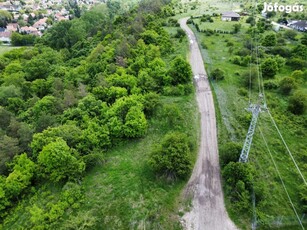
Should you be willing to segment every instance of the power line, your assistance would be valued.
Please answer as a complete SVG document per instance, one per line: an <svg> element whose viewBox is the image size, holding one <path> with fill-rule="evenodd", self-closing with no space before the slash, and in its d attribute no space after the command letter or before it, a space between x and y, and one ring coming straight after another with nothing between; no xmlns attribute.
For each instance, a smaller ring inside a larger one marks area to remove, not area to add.
<svg viewBox="0 0 307 230"><path fill-rule="evenodd" d="M272 154L270 150L267 142L264 136L260 127L258 125L258 128L262 137L266 147L268 151L275 168L276 171L278 175L284 189L286 193L293 210L297 218L299 223L303 230L305 229L301 221L300 217L299 217L295 207L287 190L283 180L276 164Z"/></svg>
<svg viewBox="0 0 307 230"><path fill-rule="evenodd" d="M307 183L304 177L295 160L283 137L276 123L269 110L268 109L268 113L271 119L271 120L275 127L280 137L288 152L295 166L303 180L306 186L307 186Z"/></svg>

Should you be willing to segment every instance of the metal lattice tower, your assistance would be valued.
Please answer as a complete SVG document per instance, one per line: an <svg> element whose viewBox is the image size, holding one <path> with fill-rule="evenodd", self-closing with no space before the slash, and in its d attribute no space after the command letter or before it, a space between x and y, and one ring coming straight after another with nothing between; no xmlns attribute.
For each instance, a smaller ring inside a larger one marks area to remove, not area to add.
<svg viewBox="0 0 307 230"><path fill-rule="evenodd" d="M248 131L243 147L240 155L239 162L246 163L248 160L248 156L252 142L253 137L257 122L260 110L260 105L252 105L247 109L252 112L252 118Z"/></svg>
<svg viewBox="0 0 307 230"><path fill-rule="evenodd" d="M262 94L259 94L259 100L258 104L254 105L250 105L248 109L247 110L251 112L252 112L252 118L248 131L243 147L240 155L239 162L245 163L248 161L248 157L252 142L253 137L260 111L261 111L261 103L263 98ZM265 103L263 107L265 110L266 106Z"/></svg>

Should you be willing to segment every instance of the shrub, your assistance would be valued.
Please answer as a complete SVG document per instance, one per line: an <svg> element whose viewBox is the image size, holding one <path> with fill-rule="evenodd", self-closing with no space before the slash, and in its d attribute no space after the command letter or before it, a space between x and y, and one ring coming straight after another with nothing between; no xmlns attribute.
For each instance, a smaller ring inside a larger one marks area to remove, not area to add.
<svg viewBox="0 0 307 230"><path fill-rule="evenodd" d="M43 177L47 178L54 182L60 181L64 179L77 179L81 175L85 168L85 165L83 161L79 160L74 156L73 152L62 138L57 138L56 141L50 143L44 146L38 157L38 163L42 171Z"/></svg>
<svg viewBox="0 0 307 230"><path fill-rule="evenodd" d="M171 63L171 67L168 72L168 73L171 78L172 85L175 85L187 83L191 80L192 72L190 64L183 58L181 56L177 56Z"/></svg>
<svg viewBox="0 0 307 230"><path fill-rule="evenodd" d="M264 81L264 88L267 89L271 90L279 88L278 87L278 83L277 85L276 81L272 80L266 80L268 81Z"/></svg>
<svg viewBox="0 0 307 230"><path fill-rule="evenodd" d="M190 173L192 166L190 156L190 151L188 138L185 134L177 132L173 132L166 135L162 140L160 145L156 146L150 157L149 163L155 171L159 174L164 175L167 177L174 178L178 177L181 178L186 177Z"/></svg>
<svg viewBox="0 0 307 230"><path fill-rule="evenodd" d="M224 71L219 68L215 69L211 72L211 78L217 80L222 80L225 78L225 74Z"/></svg>
<svg viewBox="0 0 307 230"><path fill-rule="evenodd" d="M239 56L234 56L231 61L232 63L237 65L241 65L241 57Z"/></svg>
<svg viewBox="0 0 307 230"><path fill-rule="evenodd" d="M293 96L290 97L288 106L288 110L294 114L296 115L300 115L302 114L306 111L307 103L307 97L306 93L305 93L301 91L296 91Z"/></svg>
<svg viewBox="0 0 307 230"><path fill-rule="evenodd" d="M233 27L233 33L238 33L239 32L241 28L241 24L234 24Z"/></svg>
<svg viewBox="0 0 307 230"><path fill-rule="evenodd" d="M248 91L244 88L239 88L239 90L237 92L239 95L244 96L244 97L248 95Z"/></svg>
<svg viewBox="0 0 307 230"><path fill-rule="evenodd" d="M226 45L227 47L234 46L234 43L230 41L228 41Z"/></svg>
<svg viewBox="0 0 307 230"><path fill-rule="evenodd" d="M231 197L231 201L234 202L234 207L240 211L246 211L249 207L249 200L252 188L253 172L251 165L247 163L231 162L226 165L222 171L222 174L226 184L226 191L229 195Z"/></svg>
<svg viewBox="0 0 307 230"><path fill-rule="evenodd" d="M302 184L300 187L300 191L299 195L302 206L304 211L307 212L307 188L305 184Z"/></svg>
<svg viewBox="0 0 307 230"><path fill-rule="evenodd" d="M297 36L297 32L293 30L285 30L284 34L283 34L285 38L292 40L296 40L295 36L296 37Z"/></svg>
<svg viewBox="0 0 307 230"><path fill-rule="evenodd" d="M276 37L275 33L270 33L266 35L263 40L262 43L263 46L275 46L276 44Z"/></svg>
<svg viewBox="0 0 307 230"><path fill-rule="evenodd" d="M220 150L220 155L221 163L220 163L222 167L226 166L228 163L233 162L237 162L239 159L242 147L241 144L234 142L228 142L222 146Z"/></svg>
<svg viewBox="0 0 307 230"><path fill-rule="evenodd" d="M275 59L270 57L271 58L266 58L261 65L261 69L263 77L266 78L273 78L276 74L278 70L278 65Z"/></svg>
<svg viewBox="0 0 307 230"><path fill-rule="evenodd" d="M285 95L289 95L294 88L295 90L296 86L295 79L291 77L286 77L281 80L279 85L281 93Z"/></svg>
<svg viewBox="0 0 307 230"><path fill-rule="evenodd" d="M287 65L288 65L294 70L299 70L305 68L307 65L307 61L300 58L299 58L293 57L295 58L291 58L287 60Z"/></svg>
<svg viewBox="0 0 307 230"><path fill-rule="evenodd" d="M178 28L176 33L174 37L177 38L181 39L181 38L185 37L185 33L183 29L179 28Z"/></svg>
<svg viewBox="0 0 307 230"><path fill-rule="evenodd" d="M258 82L258 72L256 68L252 68L251 70L245 71L242 73L242 82L244 87L250 87L251 85L251 88L255 88L257 86Z"/></svg>
<svg viewBox="0 0 307 230"><path fill-rule="evenodd" d="M208 49L208 47L205 42L206 41L202 41L201 44L202 48L204 49Z"/></svg>

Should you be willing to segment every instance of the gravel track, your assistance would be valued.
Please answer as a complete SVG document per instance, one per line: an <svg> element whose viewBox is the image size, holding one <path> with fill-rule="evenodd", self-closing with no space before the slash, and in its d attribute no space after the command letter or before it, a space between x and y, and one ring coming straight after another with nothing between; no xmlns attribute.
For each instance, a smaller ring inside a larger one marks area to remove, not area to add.
<svg viewBox="0 0 307 230"><path fill-rule="evenodd" d="M217 142L217 133L215 111L212 93L204 66L202 57L194 34L190 28L186 24L188 18L184 18L179 20L181 28L186 32L189 39L190 45L190 56L189 58L193 73L197 91L196 95L201 119L201 139L199 149L198 157L190 179L185 190L185 198L192 198L191 207L190 211L184 214L182 218L182 222L185 228L189 230L237 230L237 228L229 218L225 208L223 194L221 186L221 182L218 151Z"/></svg>

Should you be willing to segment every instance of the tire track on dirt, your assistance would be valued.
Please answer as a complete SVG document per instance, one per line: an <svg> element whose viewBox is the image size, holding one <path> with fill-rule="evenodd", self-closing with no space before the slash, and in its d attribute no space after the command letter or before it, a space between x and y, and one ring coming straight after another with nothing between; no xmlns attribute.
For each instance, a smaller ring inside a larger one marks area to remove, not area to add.
<svg viewBox="0 0 307 230"><path fill-rule="evenodd" d="M194 76L197 91L196 95L201 119L201 139L199 149L198 157L191 176L186 188L185 193L186 198L192 198L192 206L189 212L184 214L182 222L186 229L201 230L236 230L237 228L229 218L225 208L223 194L221 186L221 182L219 162L217 142L217 133L215 111L212 93L210 87L207 75L204 66L202 57L194 34L190 28L186 24L188 18L184 18L179 20L181 28L186 32L189 39L190 45L190 62Z"/></svg>

